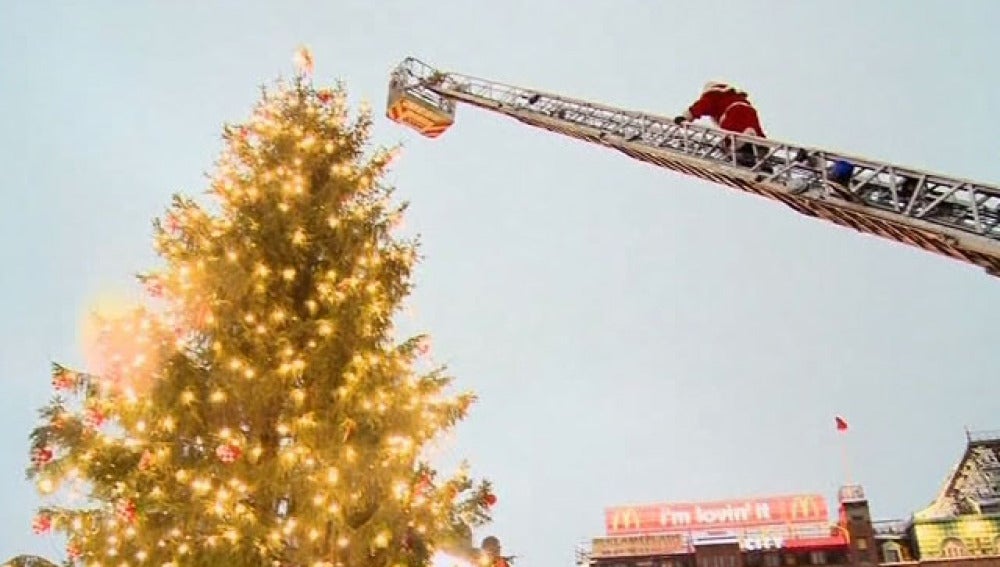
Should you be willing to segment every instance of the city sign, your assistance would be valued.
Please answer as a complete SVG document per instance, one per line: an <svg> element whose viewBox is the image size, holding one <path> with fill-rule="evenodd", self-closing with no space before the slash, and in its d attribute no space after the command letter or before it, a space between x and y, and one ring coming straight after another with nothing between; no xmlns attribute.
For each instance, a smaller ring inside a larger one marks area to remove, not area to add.
<svg viewBox="0 0 1000 567"><path fill-rule="evenodd" d="M694 531L739 530L753 527L824 523L828 522L828 511L825 499L818 494L798 494L792 495L696 503L675 503L612 507L605 510L606 534L611 535L666 533L690 533Z"/></svg>
<svg viewBox="0 0 1000 567"><path fill-rule="evenodd" d="M780 549L784 547L784 538L780 536L769 536L765 537L754 537L742 539L742 548L747 551L762 551L767 550Z"/></svg>

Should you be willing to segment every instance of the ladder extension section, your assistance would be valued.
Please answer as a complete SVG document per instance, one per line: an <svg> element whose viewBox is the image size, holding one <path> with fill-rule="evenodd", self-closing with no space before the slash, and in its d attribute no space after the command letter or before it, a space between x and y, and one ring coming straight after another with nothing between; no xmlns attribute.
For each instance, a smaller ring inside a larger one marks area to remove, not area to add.
<svg viewBox="0 0 1000 567"><path fill-rule="evenodd" d="M393 70L392 83L403 92L452 116L457 101L505 114L526 124L618 150L632 158L674 171L779 201L801 214L816 217L862 232L877 235L982 267L993 276L1000 276L1000 187L769 139L754 138L690 124L677 125L668 117L627 110L462 75L442 72L410 57ZM735 149L750 140L756 148L756 155L741 155Z"/></svg>

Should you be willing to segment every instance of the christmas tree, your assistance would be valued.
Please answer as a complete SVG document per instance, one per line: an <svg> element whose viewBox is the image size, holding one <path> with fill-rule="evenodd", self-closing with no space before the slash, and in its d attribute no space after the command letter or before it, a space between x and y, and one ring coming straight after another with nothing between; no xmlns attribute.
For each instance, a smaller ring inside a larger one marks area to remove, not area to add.
<svg viewBox="0 0 1000 567"><path fill-rule="evenodd" d="M448 392L452 378L429 362L427 335L397 339L391 320L410 291L419 242L392 234L405 208L381 180L396 150L370 147L370 110L349 114L345 86L314 87L309 52L300 50L300 69L293 79L266 87L247 122L224 126L224 149L209 182L215 210L177 195L163 218L154 222L155 246L163 266L139 277L151 297L146 305L100 322L100 348L86 372L53 365L54 399L41 410L41 423L32 434L32 463L27 472L51 503L39 509L33 525L36 532L61 531L67 538L69 561L84 565L225 566L424 566L437 549L469 550L472 528L487 521L495 499L487 481L473 482L465 464L446 476L430 466L425 449L464 417L475 396Z"/></svg>

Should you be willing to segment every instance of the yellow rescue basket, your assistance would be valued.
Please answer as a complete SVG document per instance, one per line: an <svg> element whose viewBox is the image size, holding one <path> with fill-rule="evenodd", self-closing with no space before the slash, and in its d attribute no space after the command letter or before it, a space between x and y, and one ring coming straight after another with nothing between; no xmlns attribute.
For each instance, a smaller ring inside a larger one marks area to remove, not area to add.
<svg viewBox="0 0 1000 567"><path fill-rule="evenodd" d="M411 127L426 137L435 138L439 136L454 123L454 103L445 99L435 96L439 100L431 100L430 95L426 96L403 88L396 84L390 84L386 116L395 122Z"/></svg>

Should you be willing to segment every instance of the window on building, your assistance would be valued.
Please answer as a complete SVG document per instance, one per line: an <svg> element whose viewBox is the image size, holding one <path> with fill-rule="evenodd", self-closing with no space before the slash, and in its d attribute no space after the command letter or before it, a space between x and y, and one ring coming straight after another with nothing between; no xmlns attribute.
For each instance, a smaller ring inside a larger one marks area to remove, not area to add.
<svg viewBox="0 0 1000 567"><path fill-rule="evenodd" d="M850 563L850 556L849 552L837 551L828 552L828 559L829 563L837 565L845 565Z"/></svg>
<svg viewBox="0 0 1000 567"><path fill-rule="evenodd" d="M764 555L764 563L765 567L779 567L781 562L779 554L775 553L769 553Z"/></svg>
<svg viewBox="0 0 1000 567"><path fill-rule="evenodd" d="M885 542L882 547L883 563L898 563L902 562L901 546L897 543L893 542Z"/></svg>
<svg viewBox="0 0 1000 567"><path fill-rule="evenodd" d="M867 539L863 537L860 537L855 540L856 548L859 550L863 551L868 549L868 543Z"/></svg>
<svg viewBox="0 0 1000 567"><path fill-rule="evenodd" d="M825 565L827 562L827 557L826 552L822 551L810 551L810 564L815 565Z"/></svg>
<svg viewBox="0 0 1000 567"><path fill-rule="evenodd" d="M793 554L789 553L784 555L784 561L785 565L789 566L793 566L797 564L797 557Z"/></svg>
<svg viewBox="0 0 1000 567"><path fill-rule="evenodd" d="M1000 513L1000 503L990 503L992 504L981 505L980 510L981 514L995 514Z"/></svg>
<svg viewBox="0 0 1000 567"><path fill-rule="evenodd" d="M962 557L968 555L966 547L962 541L956 538L949 538L944 541L942 545L942 555L945 557Z"/></svg>

